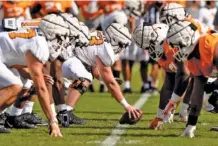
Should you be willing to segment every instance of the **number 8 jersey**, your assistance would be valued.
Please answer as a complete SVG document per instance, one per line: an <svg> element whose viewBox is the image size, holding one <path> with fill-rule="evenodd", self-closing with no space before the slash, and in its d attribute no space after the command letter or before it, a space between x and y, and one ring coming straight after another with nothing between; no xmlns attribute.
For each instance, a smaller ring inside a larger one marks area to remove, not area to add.
<svg viewBox="0 0 218 146"><path fill-rule="evenodd" d="M31 51L31 52L38 60L44 64L48 59L49 57L49 51L47 43L44 37L38 35L36 30L32 29L23 29L23 30L8 32L1 32L0 35L0 59L7 67L20 66L26 66L25 54L27 51Z"/></svg>

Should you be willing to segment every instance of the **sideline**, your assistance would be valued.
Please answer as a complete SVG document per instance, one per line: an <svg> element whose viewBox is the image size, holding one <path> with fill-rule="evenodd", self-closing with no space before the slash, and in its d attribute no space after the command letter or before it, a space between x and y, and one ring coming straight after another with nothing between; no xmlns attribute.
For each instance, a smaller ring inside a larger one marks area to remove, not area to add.
<svg viewBox="0 0 218 146"><path fill-rule="evenodd" d="M103 146L115 146L119 141L123 133L124 135L125 131L125 128L129 127L131 125L125 125L117 124L115 128L112 131L110 135L111 136L109 136L103 141L102 141L100 145ZM138 99L134 105L135 107L140 109L147 101L152 94L146 93L145 93L141 95L139 99Z"/></svg>

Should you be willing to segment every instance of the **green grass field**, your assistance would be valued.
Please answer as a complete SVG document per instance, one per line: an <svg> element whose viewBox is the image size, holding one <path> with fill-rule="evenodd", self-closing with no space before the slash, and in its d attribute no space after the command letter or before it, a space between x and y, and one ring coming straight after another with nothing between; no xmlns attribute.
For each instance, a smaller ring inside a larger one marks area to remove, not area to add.
<svg viewBox="0 0 218 146"><path fill-rule="evenodd" d="M52 146L61 145L68 146L99 145L110 135L112 131L116 126L120 118L124 111L120 105L107 93L102 94L98 93L86 93L81 99L76 107L75 114L80 117L86 118L87 120L86 124L81 126L75 125L69 128L62 128L62 134L65 136L62 138L53 138L48 135L48 127L38 127L37 129L27 130L16 130L12 129L10 134L0 134L0 146ZM121 137L116 145L125 145L136 146L138 145L155 146L217 146L216 138L218 137L218 133L209 131L212 126L218 125L218 116L214 114L208 113L203 111L199 120L196 133L196 138L192 139L178 137L183 131L186 123L176 122L170 124L164 125L163 130L159 131L154 131L147 128L149 122L156 114L158 104L159 96L152 95L147 101L142 108L144 115L141 121L134 126L130 126L125 129L123 128L124 131L122 135L116 135ZM137 64L134 68L133 78L133 82L132 84L133 88L136 93L126 95L127 100L131 103L134 104L140 96L139 91L141 85L139 71L138 73L139 67ZM34 110L36 112L41 115L43 115L41 110L38 104L36 104ZM178 117L173 118L176 120ZM97 90L97 84L96 87Z"/></svg>

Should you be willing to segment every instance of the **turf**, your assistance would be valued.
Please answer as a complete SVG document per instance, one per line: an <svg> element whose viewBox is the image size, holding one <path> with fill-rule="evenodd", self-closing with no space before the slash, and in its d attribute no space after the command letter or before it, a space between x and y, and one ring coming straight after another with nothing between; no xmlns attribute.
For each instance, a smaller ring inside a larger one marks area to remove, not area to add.
<svg viewBox="0 0 218 146"><path fill-rule="evenodd" d="M124 112L121 106L112 98L110 94L106 93L100 94L102 93L86 93L81 99L76 107L75 114L88 120L84 126L73 125L69 128L62 128L63 138L53 138L48 135L48 131L47 127L38 127L37 129L27 130L19 130L11 129L11 134L0 134L0 146L46 146L44 145L51 146L63 145L68 146L73 145L77 146L90 145L98 145L109 136L112 130L117 124L119 119ZM218 146L216 140L218 133L209 131L211 127L216 125L218 120L218 116L214 114L208 113L203 111L199 120L198 126L197 127L196 138L192 139L178 137L183 131L186 123L176 122L169 124L165 125L161 131L157 131L149 130L147 126L151 119L155 117L159 98L158 95L152 95L142 108L144 115L141 121L136 125L128 127L125 131L117 145L128 145L135 146L139 145L156 146L185 146L183 145L192 146ZM138 73L139 67L137 64L134 68L133 80L132 85L135 92L136 93L124 95L130 103L134 104L140 96L138 92L141 85L139 71ZM43 115L37 102L34 109L38 114ZM94 86L98 89L98 84ZM176 120L179 117L175 117Z"/></svg>

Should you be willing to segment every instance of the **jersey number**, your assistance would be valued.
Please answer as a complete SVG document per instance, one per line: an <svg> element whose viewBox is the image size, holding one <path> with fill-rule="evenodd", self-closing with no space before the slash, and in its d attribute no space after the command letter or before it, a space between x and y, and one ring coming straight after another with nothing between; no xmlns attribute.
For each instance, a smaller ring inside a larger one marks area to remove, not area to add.
<svg viewBox="0 0 218 146"><path fill-rule="evenodd" d="M97 38L96 36L91 36L91 38L89 44L91 46L96 45L100 45L104 43L104 40L102 35L99 31L97 34Z"/></svg>
<svg viewBox="0 0 218 146"><path fill-rule="evenodd" d="M32 29L27 29L27 32L9 32L9 38L13 39L17 38L21 38L28 39L32 38L36 36L36 31Z"/></svg>

